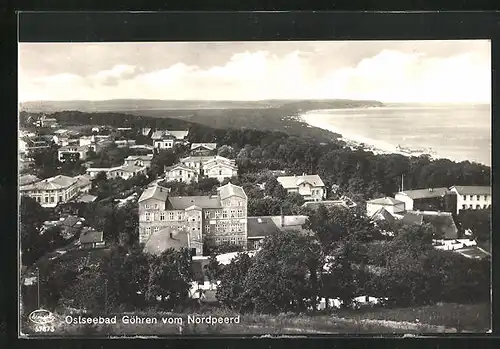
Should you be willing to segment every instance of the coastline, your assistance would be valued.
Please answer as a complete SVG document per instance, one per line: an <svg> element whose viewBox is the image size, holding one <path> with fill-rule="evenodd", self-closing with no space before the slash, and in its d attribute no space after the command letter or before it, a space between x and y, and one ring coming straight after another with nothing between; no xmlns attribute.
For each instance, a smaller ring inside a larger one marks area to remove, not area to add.
<svg viewBox="0 0 500 349"><path fill-rule="evenodd" d="M436 159L445 158L435 153L430 154L426 152L418 153L411 153L398 150L397 146L384 141L379 141L354 134L348 134L337 128L327 123L323 123L308 117L308 114L315 114L320 113L324 110L311 110L297 116L297 120L302 122L310 127L317 127L342 136L337 139L346 143L346 146L352 150L361 149L368 152L371 152L376 155L383 155L396 154L408 157L417 157L423 155L428 155L430 159L434 160ZM451 159L449 160L456 161Z"/></svg>

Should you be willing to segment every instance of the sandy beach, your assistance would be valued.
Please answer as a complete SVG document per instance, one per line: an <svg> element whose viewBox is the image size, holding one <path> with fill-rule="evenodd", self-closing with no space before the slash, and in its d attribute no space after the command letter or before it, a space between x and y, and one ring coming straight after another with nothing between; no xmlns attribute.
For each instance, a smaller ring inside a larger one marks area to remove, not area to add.
<svg viewBox="0 0 500 349"><path fill-rule="evenodd" d="M376 154L399 154L405 156L419 156L427 153L433 159L443 158L458 162L465 161L477 162L490 166L491 162L491 113L489 105L409 105L389 104L383 107L312 110L299 115L300 120L308 125L324 129L342 135L342 140L353 149L361 148Z"/></svg>
<svg viewBox="0 0 500 349"><path fill-rule="evenodd" d="M346 143L348 147L353 150L361 148L366 151L372 152L377 155L384 154L397 154L409 157L412 156L418 156L423 154L427 154L433 159L441 158L435 153L431 154L427 153L414 153L412 154L407 152L399 151L396 145L391 144L387 142L372 139L352 133L347 133L332 125L327 122L321 121L317 117L318 114L322 113L322 110L313 110L299 116L298 118L303 122L311 126L321 128L342 135L339 139Z"/></svg>

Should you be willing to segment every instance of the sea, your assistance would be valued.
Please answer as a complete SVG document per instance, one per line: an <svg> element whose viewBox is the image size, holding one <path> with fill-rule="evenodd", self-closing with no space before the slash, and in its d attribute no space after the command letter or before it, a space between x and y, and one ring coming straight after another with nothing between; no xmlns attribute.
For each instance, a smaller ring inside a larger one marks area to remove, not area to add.
<svg viewBox="0 0 500 349"><path fill-rule="evenodd" d="M387 104L383 107L317 110L300 115L301 119L312 126L323 128L342 135L344 139L368 145L386 152L397 152L397 146L413 149L429 148L434 151L433 158L445 158L455 161L463 161L467 160L491 166L491 106L486 104L442 104L438 105L422 104Z"/></svg>

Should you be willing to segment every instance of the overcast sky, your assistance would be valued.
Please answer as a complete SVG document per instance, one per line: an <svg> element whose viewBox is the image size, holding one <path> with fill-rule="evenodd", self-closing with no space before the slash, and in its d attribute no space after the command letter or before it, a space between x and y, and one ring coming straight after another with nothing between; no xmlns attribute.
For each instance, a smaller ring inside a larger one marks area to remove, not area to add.
<svg viewBox="0 0 500 349"><path fill-rule="evenodd" d="M491 73L490 42L483 40L458 41L368 41L304 42L231 42L135 43L21 43L19 50L19 101L48 100L100 100L124 98L149 99L257 100L261 99L328 98L371 99L386 102L462 102L491 103Z"/></svg>

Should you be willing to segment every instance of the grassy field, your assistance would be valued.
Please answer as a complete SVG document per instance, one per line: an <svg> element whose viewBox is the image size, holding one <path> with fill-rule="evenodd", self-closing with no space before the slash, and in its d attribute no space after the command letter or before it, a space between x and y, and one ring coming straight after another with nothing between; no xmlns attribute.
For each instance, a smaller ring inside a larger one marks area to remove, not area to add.
<svg viewBox="0 0 500 349"><path fill-rule="evenodd" d="M153 311L129 314L157 319L157 323L136 325L122 323L121 318L124 314L117 314L117 324L91 326L87 325L69 325L64 323L64 315L58 313L56 331L52 335L78 336L85 335L128 336L132 335L143 336L168 335L295 335L328 334L408 334L468 332L485 333L489 328L490 309L488 304L463 305L455 304L443 304L433 306L397 309L376 309L355 311L351 310L341 311L334 314L319 314L313 315L299 314L259 315L240 315L240 323L211 325L203 324L188 324L188 315L196 315L195 313L187 314L162 313ZM216 309L197 314L198 316L227 317L234 317L238 314L220 309ZM183 323L164 324L161 317L170 318L181 318ZM29 333L28 329L24 331Z"/></svg>

